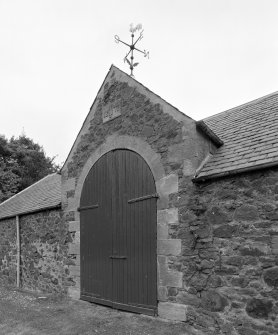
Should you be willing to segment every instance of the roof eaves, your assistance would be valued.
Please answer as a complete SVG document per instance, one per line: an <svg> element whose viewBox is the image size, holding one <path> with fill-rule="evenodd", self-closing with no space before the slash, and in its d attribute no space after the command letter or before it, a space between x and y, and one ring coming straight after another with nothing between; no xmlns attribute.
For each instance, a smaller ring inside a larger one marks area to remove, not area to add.
<svg viewBox="0 0 278 335"><path fill-rule="evenodd" d="M58 208L61 208L61 203L50 206L44 207L30 211L26 212L22 212L14 213L13 214L1 217L0 216L0 221L3 220L14 218L14 217L24 215L33 214L39 212L45 211Z"/></svg>
<svg viewBox="0 0 278 335"><path fill-rule="evenodd" d="M196 125L197 129L201 130L203 133L207 135L216 146L217 148L221 147L224 143L207 125L203 120L199 120L201 121L196 121Z"/></svg>
<svg viewBox="0 0 278 335"><path fill-rule="evenodd" d="M251 166L243 168L236 169L228 171L202 176L197 176L192 179L192 182L197 183L199 183L204 182L208 180L212 180L230 176L242 173L254 171L264 169L273 167L278 166L278 161L273 162Z"/></svg>

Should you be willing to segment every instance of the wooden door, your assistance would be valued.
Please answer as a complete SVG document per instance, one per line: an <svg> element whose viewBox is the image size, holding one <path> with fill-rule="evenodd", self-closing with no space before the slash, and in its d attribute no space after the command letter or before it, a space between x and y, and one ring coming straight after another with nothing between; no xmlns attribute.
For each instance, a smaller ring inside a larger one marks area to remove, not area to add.
<svg viewBox="0 0 278 335"><path fill-rule="evenodd" d="M155 315L157 305L156 262L156 192L154 179L150 169L142 157L134 152L129 150L118 149L107 153L98 160L87 175L82 191L80 205L81 239L81 299L103 304L115 308Z"/></svg>

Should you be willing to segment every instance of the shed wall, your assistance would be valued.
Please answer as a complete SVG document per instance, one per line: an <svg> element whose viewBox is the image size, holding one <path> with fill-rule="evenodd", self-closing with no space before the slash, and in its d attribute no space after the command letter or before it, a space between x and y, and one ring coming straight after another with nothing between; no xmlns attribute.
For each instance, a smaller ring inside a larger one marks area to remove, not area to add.
<svg viewBox="0 0 278 335"><path fill-rule="evenodd" d="M16 271L17 257L16 234L16 225L15 218L11 219L0 220L0 285L16 285Z"/></svg>
<svg viewBox="0 0 278 335"><path fill-rule="evenodd" d="M67 257L68 244L71 240L71 236L65 223L62 219L61 209L54 209L31 214L19 216L21 248L20 283L22 288L47 292L54 292L65 293L68 286L75 285L72 278L69 275L69 266L74 262ZM16 237L16 225L14 217L13 219L3 220L0 221L0 280L1 284L5 284L16 285L16 266L17 256Z"/></svg>

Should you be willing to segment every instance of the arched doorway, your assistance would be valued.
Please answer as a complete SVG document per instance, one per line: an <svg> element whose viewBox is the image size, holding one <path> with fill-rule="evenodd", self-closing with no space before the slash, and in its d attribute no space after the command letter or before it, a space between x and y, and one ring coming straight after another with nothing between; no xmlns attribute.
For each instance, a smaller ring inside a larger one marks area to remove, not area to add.
<svg viewBox="0 0 278 335"><path fill-rule="evenodd" d="M93 165L86 178L82 189L80 202L81 274L81 299L103 304L116 308L148 314L155 315L157 306L156 249L156 202L157 198L154 178L148 165L140 155L130 150L116 149L105 154Z"/></svg>

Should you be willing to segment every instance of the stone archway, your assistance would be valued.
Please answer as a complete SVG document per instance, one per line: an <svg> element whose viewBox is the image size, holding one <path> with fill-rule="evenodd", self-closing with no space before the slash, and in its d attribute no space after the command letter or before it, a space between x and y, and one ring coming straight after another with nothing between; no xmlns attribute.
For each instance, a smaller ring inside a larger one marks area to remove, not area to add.
<svg viewBox="0 0 278 335"><path fill-rule="evenodd" d="M69 253L80 255L80 218L78 210L83 184L88 173L97 160L106 153L112 150L119 149L129 149L139 154L146 162L150 168L154 177L157 192L159 196L157 203L157 278L158 300L158 315L162 317L178 320L185 320L185 305L167 302L167 293L168 287L182 288L182 272L171 270L168 266L168 257L178 256L181 252L181 239L170 239L168 233L169 224L178 223L178 209L174 207L169 208L169 195L178 192L178 176L175 174L166 175L164 169L160 155L152 149L150 145L141 138L124 135L120 136L115 134L108 137L104 143L97 148L93 154L89 157L82 170L77 180L73 178L67 181L67 185L75 186L73 201L68 202L66 210L75 213L75 220L69 223L69 230L75 232L76 237L74 243L70 245ZM80 298L80 266L79 264L70 268L72 275L76 280L77 285L69 289L69 295L75 298ZM63 191L67 191L66 187Z"/></svg>

